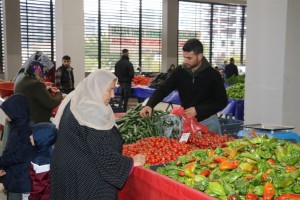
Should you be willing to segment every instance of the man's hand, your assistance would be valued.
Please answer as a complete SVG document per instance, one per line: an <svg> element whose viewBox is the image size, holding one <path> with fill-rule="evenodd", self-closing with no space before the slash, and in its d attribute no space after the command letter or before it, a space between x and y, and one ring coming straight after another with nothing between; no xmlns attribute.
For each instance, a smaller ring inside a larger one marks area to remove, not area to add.
<svg viewBox="0 0 300 200"><path fill-rule="evenodd" d="M184 114L187 116L194 117L196 117L197 113L195 107L191 107L189 108L188 108L184 110Z"/></svg>
<svg viewBox="0 0 300 200"><path fill-rule="evenodd" d="M152 108L149 106L145 106L140 112L141 117L143 117L143 118L148 116L151 117L152 112Z"/></svg>

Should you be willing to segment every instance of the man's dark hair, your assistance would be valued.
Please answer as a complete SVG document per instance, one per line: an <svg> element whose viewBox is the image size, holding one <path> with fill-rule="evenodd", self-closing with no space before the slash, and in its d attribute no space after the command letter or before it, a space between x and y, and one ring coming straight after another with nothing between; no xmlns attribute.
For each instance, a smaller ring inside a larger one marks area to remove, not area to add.
<svg viewBox="0 0 300 200"><path fill-rule="evenodd" d="M63 56L62 60L71 60L70 56L66 55L64 56Z"/></svg>
<svg viewBox="0 0 300 200"><path fill-rule="evenodd" d="M122 51L123 55L124 53L128 53L128 49L123 49Z"/></svg>
<svg viewBox="0 0 300 200"><path fill-rule="evenodd" d="M201 42L197 39L193 38L194 39L189 39L184 45L182 48L183 51L188 52L194 51L195 54L198 54L203 53L203 46Z"/></svg>

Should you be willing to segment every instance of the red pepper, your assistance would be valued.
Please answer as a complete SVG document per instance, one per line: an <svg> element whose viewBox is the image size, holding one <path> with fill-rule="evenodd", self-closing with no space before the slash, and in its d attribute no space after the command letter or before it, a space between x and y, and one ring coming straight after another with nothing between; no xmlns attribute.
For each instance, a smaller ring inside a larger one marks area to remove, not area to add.
<svg viewBox="0 0 300 200"><path fill-rule="evenodd" d="M259 135L252 129L250 129L250 133L255 137L259 137Z"/></svg>
<svg viewBox="0 0 300 200"><path fill-rule="evenodd" d="M290 173L295 171L298 169L294 166L286 166L285 170L286 170L287 173Z"/></svg>
<svg viewBox="0 0 300 200"><path fill-rule="evenodd" d="M276 162L271 158L270 157L267 161L267 163L271 164L272 165L276 165Z"/></svg>
<svg viewBox="0 0 300 200"><path fill-rule="evenodd" d="M251 193L247 193L247 195L245 197L246 200L259 200L259 197L255 194Z"/></svg>
<svg viewBox="0 0 300 200"><path fill-rule="evenodd" d="M185 176L185 175L184 171L179 171L178 174L180 176Z"/></svg>
<svg viewBox="0 0 300 200"><path fill-rule="evenodd" d="M191 171L192 172L196 169L196 165L195 162L193 162L189 164L184 168L184 170L187 169Z"/></svg>
<svg viewBox="0 0 300 200"><path fill-rule="evenodd" d="M228 161L230 160L222 162L219 164L219 169L221 170L225 170L237 168L239 163L237 160L233 161Z"/></svg>
<svg viewBox="0 0 300 200"><path fill-rule="evenodd" d="M214 160L215 161L220 163L228 160L226 157L220 156L219 157L215 157Z"/></svg>
<svg viewBox="0 0 300 200"><path fill-rule="evenodd" d="M230 153L228 158L231 159L232 159L236 156L237 152L237 148L235 146Z"/></svg>
<svg viewBox="0 0 300 200"><path fill-rule="evenodd" d="M203 175L207 177L211 174L209 173L211 173L209 169L205 169L207 170L204 170L199 173L201 175Z"/></svg>
<svg viewBox="0 0 300 200"><path fill-rule="evenodd" d="M251 175L247 176L244 176L244 179L247 180L251 180L255 177Z"/></svg>
<svg viewBox="0 0 300 200"><path fill-rule="evenodd" d="M262 181L266 182L267 180L267 174L263 173L262 176Z"/></svg>
<svg viewBox="0 0 300 200"><path fill-rule="evenodd" d="M207 149L207 153L209 157L213 156L215 154L214 151L209 149L208 151Z"/></svg>
<svg viewBox="0 0 300 200"><path fill-rule="evenodd" d="M279 196L275 199L278 200L299 200L300 198L300 194L284 194Z"/></svg>
<svg viewBox="0 0 300 200"><path fill-rule="evenodd" d="M267 182L264 187L263 198L263 200L272 200L274 198L275 194L275 188L273 184L269 182Z"/></svg>

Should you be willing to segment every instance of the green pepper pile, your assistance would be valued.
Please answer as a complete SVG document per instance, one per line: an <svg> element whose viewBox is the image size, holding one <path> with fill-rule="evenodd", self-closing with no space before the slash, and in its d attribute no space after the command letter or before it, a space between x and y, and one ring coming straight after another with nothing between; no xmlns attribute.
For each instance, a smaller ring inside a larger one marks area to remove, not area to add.
<svg viewBox="0 0 300 200"><path fill-rule="evenodd" d="M239 83L235 84L227 88L226 89L227 94L230 99L244 99L245 91L245 84L243 83Z"/></svg>
<svg viewBox="0 0 300 200"><path fill-rule="evenodd" d="M231 78L226 79L225 83L228 84L234 84L241 83L245 83L245 76L240 75L236 76L234 75L230 77Z"/></svg>
<svg viewBox="0 0 300 200"><path fill-rule="evenodd" d="M159 136L160 132L159 127L156 126L161 117L166 115L170 113L158 110L153 110L152 115L151 117L142 118L140 115L141 107L142 109L142 104L138 104L137 106L132 109L128 110L128 112L123 116L115 120L118 127L122 137L123 142L126 144L134 143L138 140L153 136Z"/></svg>
<svg viewBox="0 0 300 200"><path fill-rule="evenodd" d="M196 150L189 154L180 157L175 161L166 166L157 169L157 172L168 176L176 180L189 186L204 192L213 197L224 200L237 198L242 199L275 199L284 199L287 197L292 197L295 199L300 199L300 147L295 144L282 140L278 140L275 138L267 138L265 136L251 139L246 138L228 142L226 148L218 148L214 150L209 149L203 150Z"/></svg>

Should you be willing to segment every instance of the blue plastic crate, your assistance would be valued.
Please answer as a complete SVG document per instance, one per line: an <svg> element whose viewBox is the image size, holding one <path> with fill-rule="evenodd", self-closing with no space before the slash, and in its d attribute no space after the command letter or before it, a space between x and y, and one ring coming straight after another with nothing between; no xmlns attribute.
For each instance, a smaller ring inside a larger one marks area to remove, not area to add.
<svg viewBox="0 0 300 200"><path fill-rule="evenodd" d="M237 138L237 133L244 128L241 126L243 125L243 121L239 120L237 120L230 118L218 118L221 125L221 132L222 134L226 134L233 137Z"/></svg>
<svg viewBox="0 0 300 200"><path fill-rule="evenodd" d="M292 130L275 131L269 132L271 131L263 131L254 129L254 130L257 134L261 136L265 134L270 138L272 138L274 137L278 139L283 140L289 141L295 143L300 143L300 135L297 134L297 133L290 131ZM238 137L252 137L254 136L250 133L249 128L244 128L244 129L239 131L238 133Z"/></svg>

